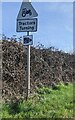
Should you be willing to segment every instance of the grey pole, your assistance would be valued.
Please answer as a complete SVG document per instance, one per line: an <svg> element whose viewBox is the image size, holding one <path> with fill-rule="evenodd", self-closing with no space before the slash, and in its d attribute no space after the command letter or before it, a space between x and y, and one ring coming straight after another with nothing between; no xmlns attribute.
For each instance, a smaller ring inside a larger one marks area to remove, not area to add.
<svg viewBox="0 0 75 120"><path fill-rule="evenodd" d="M27 94L26 99L29 97L30 93L30 45L28 45L27 48ZM27 32L27 36L29 36L29 32Z"/></svg>

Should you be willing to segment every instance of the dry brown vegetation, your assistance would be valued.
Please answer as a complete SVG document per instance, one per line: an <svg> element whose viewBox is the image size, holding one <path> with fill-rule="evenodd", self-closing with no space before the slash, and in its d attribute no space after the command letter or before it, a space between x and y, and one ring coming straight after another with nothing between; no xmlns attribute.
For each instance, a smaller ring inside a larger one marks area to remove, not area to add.
<svg viewBox="0 0 75 120"><path fill-rule="evenodd" d="M74 77L75 73L73 71L73 59L74 55L71 55L67 53L65 53L61 51L54 51L49 48L45 49L45 48L40 49L40 48L31 47L31 92L35 90L38 86L42 86L44 85L48 86L52 86L52 85L57 83L61 81L64 81L64 83L71 82L73 82ZM3 41L2 44L2 71L3 69L2 80L3 84L2 89L2 96L5 101L7 101L15 99L23 99L26 91L26 79L27 75L26 71L27 67L27 48L25 47L20 43L11 41Z"/></svg>

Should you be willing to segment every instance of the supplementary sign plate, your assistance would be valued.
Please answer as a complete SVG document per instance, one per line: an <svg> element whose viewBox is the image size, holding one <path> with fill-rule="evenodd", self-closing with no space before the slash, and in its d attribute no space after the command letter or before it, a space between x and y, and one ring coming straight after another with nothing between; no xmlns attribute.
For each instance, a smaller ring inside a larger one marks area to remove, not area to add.
<svg viewBox="0 0 75 120"><path fill-rule="evenodd" d="M33 35L28 35L30 36L23 36L23 44L26 45L32 45L33 43Z"/></svg>
<svg viewBox="0 0 75 120"><path fill-rule="evenodd" d="M24 19L22 20L18 19L17 22L17 32L36 32L37 30L37 18L32 18L34 19Z"/></svg>

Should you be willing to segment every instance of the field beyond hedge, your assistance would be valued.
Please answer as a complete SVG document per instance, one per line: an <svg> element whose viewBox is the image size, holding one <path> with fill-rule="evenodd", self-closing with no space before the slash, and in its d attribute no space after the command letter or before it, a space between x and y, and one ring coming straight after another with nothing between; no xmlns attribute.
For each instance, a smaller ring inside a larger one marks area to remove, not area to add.
<svg viewBox="0 0 75 120"><path fill-rule="evenodd" d="M59 83L59 84L52 88L50 87L42 87L37 89L34 95L31 95L29 99L27 101L23 101L9 104L3 104L3 108L1 114L0 112L0 116L2 116L2 118L28 118L26 119L31 118L38 118L38 119L39 120L39 118L69 118L73 118L73 84L71 83L69 83L65 85L63 83Z"/></svg>

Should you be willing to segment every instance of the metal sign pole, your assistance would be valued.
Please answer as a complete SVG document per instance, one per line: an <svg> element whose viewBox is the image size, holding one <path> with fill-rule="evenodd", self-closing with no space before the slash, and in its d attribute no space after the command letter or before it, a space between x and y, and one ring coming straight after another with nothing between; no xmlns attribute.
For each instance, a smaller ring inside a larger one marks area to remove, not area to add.
<svg viewBox="0 0 75 120"><path fill-rule="evenodd" d="M27 48L27 94L26 99L29 97L30 93L30 45L28 45ZM27 32L27 36L29 36L29 32Z"/></svg>
<svg viewBox="0 0 75 120"><path fill-rule="evenodd" d="M32 41L33 43L32 39L33 38L29 36L29 32L36 32L37 30L37 18L33 18L35 17L39 16L38 15L36 11L33 7L31 3L31 0L23 0L20 10L17 17L17 25L16 29L17 27L16 31L19 32L27 32L27 37L29 38L24 38L23 41L24 46L25 45L27 45L27 86L26 95L26 99L29 97L30 93L30 45L32 45ZM30 41L28 44L28 42L25 44L25 39L27 42L29 40Z"/></svg>

